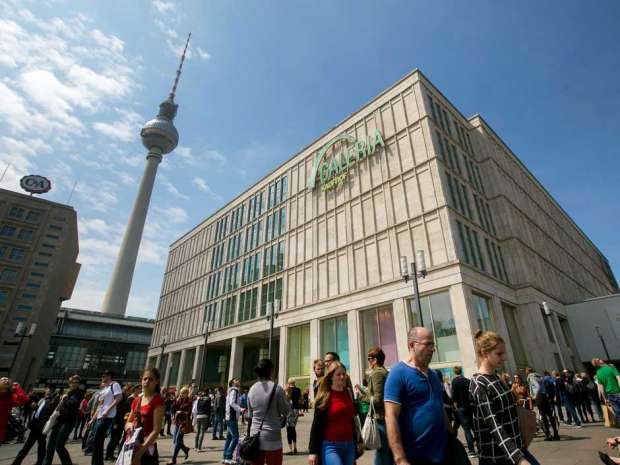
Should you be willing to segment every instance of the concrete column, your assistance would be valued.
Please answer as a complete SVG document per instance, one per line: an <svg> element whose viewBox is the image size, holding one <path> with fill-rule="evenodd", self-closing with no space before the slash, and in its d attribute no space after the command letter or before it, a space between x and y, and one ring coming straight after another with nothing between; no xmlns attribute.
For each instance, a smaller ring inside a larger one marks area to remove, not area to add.
<svg viewBox="0 0 620 465"><path fill-rule="evenodd" d="M500 298L494 295L491 302L494 321L495 321L496 332L504 339L507 352L507 357L506 370L509 372L516 372L517 370L512 343L510 336L504 317Z"/></svg>
<svg viewBox="0 0 620 465"><path fill-rule="evenodd" d="M164 382L162 386L167 387L169 386L169 379L170 371L172 363L172 352L163 355L167 355L167 360L165 373L163 378Z"/></svg>
<svg viewBox="0 0 620 465"><path fill-rule="evenodd" d="M187 355L187 349L182 349L179 363L179 367L177 375L176 383L177 389L181 387L182 386L185 360Z"/></svg>
<svg viewBox="0 0 620 465"><path fill-rule="evenodd" d="M196 380L196 382L201 388L200 384L201 380L199 379L200 375L200 356L203 350L204 346L196 346L195 349L195 355L194 362L192 370L192 379Z"/></svg>
<svg viewBox="0 0 620 465"><path fill-rule="evenodd" d="M155 356L155 363L154 367L161 367L161 354L157 354L159 355ZM147 366L144 368L148 368L148 365L149 357L147 357ZM161 377L161 372L160 375Z"/></svg>
<svg viewBox="0 0 620 465"><path fill-rule="evenodd" d="M347 313L347 323L349 352L349 364L348 371L353 385L358 384L362 384L363 375L362 371L363 367L361 363L361 339L359 320L359 312L356 310L352 310Z"/></svg>
<svg viewBox="0 0 620 465"><path fill-rule="evenodd" d="M469 376L478 371L473 335L473 327L471 319L470 304L470 291L462 284L457 284L450 287L450 297L456 329L464 375Z"/></svg>
<svg viewBox="0 0 620 465"><path fill-rule="evenodd" d="M310 321L310 367L311 371L310 376L310 400L312 401L314 398L314 393L312 387L312 383L314 382L315 378L313 371L313 361L321 357L319 343L320 339L319 328L319 319L314 319Z"/></svg>
<svg viewBox="0 0 620 465"><path fill-rule="evenodd" d="M410 326L406 301L404 298L400 298L393 301L393 315L395 327L397 350L397 355L399 360L406 360L409 356L409 350L407 341L407 337Z"/></svg>
<svg viewBox="0 0 620 465"><path fill-rule="evenodd" d="M288 379L288 368L287 364L288 360L288 326L281 326L279 329L279 350L278 373L278 381L280 385L285 386Z"/></svg>
<svg viewBox="0 0 620 465"><path fill-rule="evenodd" d="M243 350L244 346L243 341L241 341L239 337L233 337L231 343L231 348L229 366L229 373L228 380L235 378L240 378L242 369L243 355Z"/></svg>
<svg viewBox="0 0 620 465"><path fill-rule="evenodd" d="M153 149L147 155L147 162L132 211L130 215L109 286L102 307L102 313L120 315L124 316L127 304L137 257L156 174L158 166L162 159L161 153Z"/></svg>

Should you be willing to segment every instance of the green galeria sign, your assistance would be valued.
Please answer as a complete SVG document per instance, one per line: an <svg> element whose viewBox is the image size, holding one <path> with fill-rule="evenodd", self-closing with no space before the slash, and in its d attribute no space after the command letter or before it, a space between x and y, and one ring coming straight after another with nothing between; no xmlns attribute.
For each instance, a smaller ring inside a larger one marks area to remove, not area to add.
<svg viewBox="0 0 620 465"><path fill-rule="evenodd" d="M316 186L318 180L321 185L321 190L324 192L337 188L343 184L348 174L350 168L359 162L375 153L377 146L385 147L385 144L378 129L375 129L374 135L370 135L365 139L357 140L352 136L348 134L344 134L337 136L328 142L315 156L312 168L309 176L307 180L307 188L312 191ZM326 157L327 151L340 141L341 150Z"/></svg>

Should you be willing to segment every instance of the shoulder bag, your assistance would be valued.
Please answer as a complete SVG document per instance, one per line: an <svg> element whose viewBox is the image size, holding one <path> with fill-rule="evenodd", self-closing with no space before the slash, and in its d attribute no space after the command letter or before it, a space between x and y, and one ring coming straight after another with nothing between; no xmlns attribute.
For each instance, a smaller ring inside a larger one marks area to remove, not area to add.
<svg viewBox="0 0 620 465"><path fill-rule="evenodd" d="M55 409L46 422L43 428L42 433L42 434L46 436L50 434L57 422L60 414L60 408L63 401L61 400Z"/></svg>
<svg viewBox="0 0 620 465"><path fill-rule="evenodd" d="M260 447L259 438L265 418L269 412L277 387L277 385L274 381L274 385L270 394L269 401L258 430L256 434L252 435L249 434L251 423L250 421L248 425L248 433L242 441L239 447L239 456L244 460L248 462L254 462L257 460L260 453Z"/></svg>
<svg viewBox="0 0 620 465"><path fill-rule="evenodd" d="M367 450L375 450L381 448L381 442L378 431L375 416L374 399L371 395L369 406L369 410L365 420L363 426L361 433L364 446Z"/></svg>

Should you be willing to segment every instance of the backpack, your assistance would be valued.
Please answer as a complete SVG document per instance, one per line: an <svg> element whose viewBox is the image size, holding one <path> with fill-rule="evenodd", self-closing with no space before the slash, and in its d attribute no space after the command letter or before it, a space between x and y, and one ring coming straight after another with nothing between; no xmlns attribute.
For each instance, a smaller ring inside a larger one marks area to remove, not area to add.
<svg viewBox="0 0 620 465"><path fill-rule="evenodd" d="M566 392L569 394L576 394L577 392L577 388L575 383L574 381L572 382L567 382L566 385Z"/></svg>
<svg viewBox="0 0 620 465"><path fill-rule="evenodd" d="M556 388L554 380L546 378L543 378L543 385L546 392L549 398L555 398L556 394Z"/></svg>
<svg viewBox="0 0 620 465"><path fill-rule="evenodd" d="M199 399L197 403L197 413L201 415L206 415L210 413L211 409L211 400L208 396L204 396L200 398Z"/></svg>

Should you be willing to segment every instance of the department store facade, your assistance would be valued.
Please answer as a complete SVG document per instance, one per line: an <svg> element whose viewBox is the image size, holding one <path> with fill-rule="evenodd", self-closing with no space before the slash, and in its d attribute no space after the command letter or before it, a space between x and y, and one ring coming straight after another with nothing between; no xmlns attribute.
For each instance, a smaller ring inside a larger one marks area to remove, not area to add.
<svg viewBox="0 0 620 465"><path fill-rule="evenodd" d="M407 331L413 325L424 325L434 330L437 350L432 364L449 376L457 364L471 375L476 365L472 333L478 328L495 330L506 338L508 349L507 369L511 371L530 365L538 369L579 368L579 359L563 307L568 303L617 292L617 284L604 256L480 116L465 118L419 70L414 70L184 235L171 244L148 361L164 370L164 385L176 386L203 379L210 385L224 384L231 377L240 377L245 385L252 383L254 363L267 354L270 309L279 310L274 321L274 355L280 383L293 376L301 386L310 383L312 360L335 350L349 369L354 384L362 380L368 348L378 345L386 352L388 367L407 356ZM412 282L401 277L400 256L412 262L417 252L423 250L428 274L419 280L421 313L414 306ZM205 337L207 360L203 364Z"/></svg>

